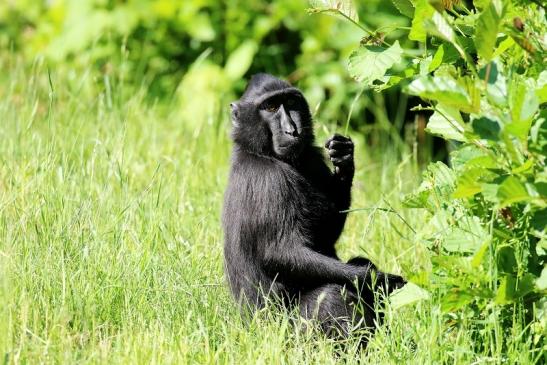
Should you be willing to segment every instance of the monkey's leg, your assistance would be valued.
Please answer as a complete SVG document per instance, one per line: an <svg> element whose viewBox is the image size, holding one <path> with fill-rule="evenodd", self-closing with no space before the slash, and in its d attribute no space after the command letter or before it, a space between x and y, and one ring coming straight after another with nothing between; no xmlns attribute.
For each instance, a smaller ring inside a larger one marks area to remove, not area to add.
<svg viewBox="0 0 547 365"><path fill-rule="evenodd" d="M351 291L346 290L343 286L335 284L327 284L303 293L300 298L300 312L303 317L309 320L316 321L327 336L333 338L347 338L354 329L358 328L373 327L375 318L373 309L365 303L359 300L358 296Z"/></svg>

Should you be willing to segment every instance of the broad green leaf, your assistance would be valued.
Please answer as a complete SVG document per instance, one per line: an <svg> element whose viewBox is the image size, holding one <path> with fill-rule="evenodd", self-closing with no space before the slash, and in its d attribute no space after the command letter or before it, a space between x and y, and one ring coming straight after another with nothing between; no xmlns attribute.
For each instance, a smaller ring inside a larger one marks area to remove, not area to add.
<svg viewBox="0 0 547 365"><path fill-rule="evenodd" d="M451 26L443 16L440 12L435 11L430 19L425 22L426 29L431 33L442 38L450 43L454 44L456 39L455 33Z"/></svg>
<svg viewBox="0 0 547 365"><path fill-rule="evenodd" d="M359 22L358 14L352 1L350 0L310 0L309 4L314 11L325 11L329 12L340 13L356 22Z"/></svg>
<svg viewBox="0 0 547 365"><path fill-rule="evenodd" d="M492 0L484 9L479 16L475 30L474 40L478 55L486 61L490 61L494 52L498 33L502 18L503 5L502 5L500 0Z"/></svg>
<svg viewBox="0 0 547 365"><path fill-rule="evenodd" d="M240 79L246 73L250 66L256 53L258 48L256 42L252 40L249 40L244 42L235 50L229 56L224 69L226 74L230 80L235 80Z"/></svg>
<svg viewBox="0 0 547 365"><path fill-rule="evenodd" d="M462 170L470 160L477 158L484 157L485 155L484 151L483 151L474 145L467 145L457 149L450 153L450 160L453 168L457 170Z"/></svg>
<svg viewBox="0 0 547 365"><path fill-rule="evenodd" d="M431 18L425 21L424 24L425 29L430 33L447 41L454 47L462 58L467 59L469 58L466 53L465 50L458 41L454 30L451 25L443 15L437 11L435 11ZM467 38L463 37L461 41L465 41ZM469 48L468 44L465 48Z"/></svg>
<svg viewBox="0 0 547 365"><path fill-rule="evenodd" d="M456 187L456 189L452 195L453 198L464 198L472 196L482 191L483 183L491 179L493 174L487 170L483 168L471 168L459 175Z"/></svg>
<svg viewBox="0 0 547 365"><path fill-rule="evenodd" d="M504 273L513 274L517 272L518 266L515 254L514 248L508 245L504 245L497 248L496 253L496 263L498 271Z"/></svg>
<svg viewBox="0 0 547 365"><path fill-rule="evenodd" d="M391 305L392 309L398 309L405 306L424 300L429 300L430 296L429 292L423 289L415 284L411 283L407 283L404 287L394 292L389 298Z"/></svg>
<svg viewBox="0 0 547 365"><path fill-rule="evenodd" d="M422 76L426 76L429 72L429 67L432 61L432 56L427 56L427 57L420 60L419 65L419 75Z"/></svg>
<svg viewBox="0 0 547 365"><path fill-rule="evenodd" d="M547 102L547 70L543 70L540 74L537 80L536 94L539 100L538 100L540 105L541 104Z"/></svg>
<svg viewBox="0 0 547 365"><path fill-rule="evenodd" d="M437 208L438 200L449 199L450 195L453 191L456 178L455 173L442 162L438 162L434 163L431 163L423 174L423 180L420 186L415 192L406 195L403 201L403 206L410 208L425 208L434 213Z"/></svg>
<svg viewBox="0 0 547 365"><path fill-rule="evenodd" d="M515 42L512 37L507 37L506 39L502 41L492 56L492 58L495 58L502 54L507 50L512 47L515 43Z"/></svg>
<svg viewBox="0 0 547 365"><path fill-rule="evenodd" d="M480 139L485 139L493 141L499 141L499 134L501 129L499 123L484 116L477 119L473 119L472 123L471 123L474 133L479 136Z"/></svg>
<svg viewBox="0 0 547 365"><path fill-rule="evenodd" d="M414 7L413 3L409 0L392 0L392 2L397 9L398 9L400 13L410 18L414 18Z"/></svg>
<svg viewBox="0 0 547 365"><path fill-rule="evenodd" d="M441 44L438 48L430 64L429 65L429 70L427 71L431 72L437 69L441 64L443 60L444 54L444 46Z"/></svg>
<svg viewBox="0 0 547 365"><path fill-rule="evenodd" d="M489 100L499 106L503 107L507 107L507 84L505 76L503 74L503 70L501 65L497 60L491 62L479 70L479 76L481 79L486 81L486 90L489 97Z"/></svg>
<svg viewBox="0 0 547 365"><path fill-rule="evenodd" d="M468 110L472 108L471 103L471 99L466 90L456 82L453 78L446 76L427 76L425 77L421 77L415 80L408 85L407 90L408 93L414 95L419 96L425 99L430 99L461 110Z"/></svg>
<svg viewBox="0 0 547 365"><path fill-rule="evenodd" d="M500 186L499 184L491 183L484 183L486 184L482 184L482 194L485 199L489 202L497 204L500 201L498 197L498 191Z"/></svg>
<svg viewBox="0 0 547 365"><path fill-rule="evenodd" d="M470 253L478 251L481 246L489 237L482 224L479 218L475 216L464 216L457 221L457 227L452 227L446 232L442 246L447 252Z"/></svg>
<svg viewBox="0 0 547 365"><path fill-rule="evenodd" d="M421 42L425 42L427 34L426 33L424 22L432 17L435 11L433 7L429 3L427 0L415 0L415 10L411 28L409 35L409 39Z"/></svg>
<svg viewBox="0 0 547 365"><path fill-rule="evenodd" d="M430 194L430 190L424 190L415 192L404 195L403 202L402 202L404 207L409 208L428 208L428 199Z"/></svg>
<svg viewBox="0 0 547 365"><path fill-rule="evenodd" d="M508 176L499 187L497 191L497 196L500 201L501 207L520 202L530 199L530 195L524 186L517 178L513 176Z"/></svg>
<svg viewBox="0 0 547 365"><path fill-rule="evenodd" d="M547 225L547 209L543 209L534 213L530 223L533 228L539 231L543 231L546 229Z"/></svg>
<svg viewBox="0 0 547 365"><path fill-rule="evenodd" d="M526 139L530 130L533 117L539 107L539 101L535 91L530 82L526 82L523 80L517 79L512 82L509 100L509 104L512 122L505 127L508 132L522 140Z"/></svg>
<svg viewBox="0 0 547 365"><path fill-rule="evenodd" d="M439 161L440 162L431 163L427 168L425 175L432 180L434 187L442 190L447 188L451 190L455 183L456 177L454 172L448 166L443 163Z"/></svg>
<svg viewBox="0 0 547 365"><path fill-rule="evenodd" d="M441 137L447 140L465 141L466 139L463 134L463 129L456 120L455 120L449 115L436 111L431 116L428 122L426 129L427 132Z"/></svg>
<svg viewBox="0 0 547 365"><path fill-rule="evenodd" d="M440 299L441 305L441 309L444 313L457 311L463 307L466 306L474 300L474 296L471 292L459 289L454 289L445 295Z"/></svg>
<svg viewBox="0 0 547 365"><path fill-rule="evenodd" d="M525 275L517 279L517 277L510 275L504 276L498 289L496 296L496 302L499 304L507 304L512 302L517 299L524 297L525 295L534 291L536 277L531 274L525 274Z"/></svg>
<svg viewBox="0 0 547 365"><path fill-rule="evenodd" d="M444 237L444 242L442 246L447 252L468 253L475 252L480 246L481 242L477 242L472 235L468 234L467 232L460 228L455 227L446 232L446 234Z"/></svg>
<svg viewBox="0 0 547 365"><path fill-rule="evenodd" d="M386 49L378 46L362 46L351 54L349 61L348 69L351 76L359 82L363 82L368 85L372 85L375 80L379 80L385 76L386 71L390 69L393 65L401 61L402 50L397 40L391 47Z"/></svg>

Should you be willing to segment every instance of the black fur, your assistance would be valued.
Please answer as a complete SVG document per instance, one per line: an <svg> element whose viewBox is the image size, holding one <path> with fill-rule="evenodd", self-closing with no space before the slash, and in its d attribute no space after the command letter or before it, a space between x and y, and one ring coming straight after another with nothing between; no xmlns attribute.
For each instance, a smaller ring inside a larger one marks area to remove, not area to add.
<svg viewBox="0 0 547 365"><path fill-rule="evenodd" d="M326 333L348 334L352 324L361 319L365 326L372 327L374 314L370 309L373 305L371 278L372 271L387 292L405 283L402 278L380 272L365 258L356 258L345 264L337 257L334 246L343 229L347 213L340 213L350 207L350 191L354 172L353 145L350 139L336 134L324 144L334 168L334 173L327 165L322 150L315 146L310 110L302 94L286 82L266 74L257 74L251 79L241 99L232 105L233 137L234 145L229 183L225 196L223 219L225 238L225 268L231 291L237 300L254 308L263 306L266 297L280 298L286 306L299 305L301 316L317 319ZM355 304L364 304L365 313L355 313Z"/></svg>

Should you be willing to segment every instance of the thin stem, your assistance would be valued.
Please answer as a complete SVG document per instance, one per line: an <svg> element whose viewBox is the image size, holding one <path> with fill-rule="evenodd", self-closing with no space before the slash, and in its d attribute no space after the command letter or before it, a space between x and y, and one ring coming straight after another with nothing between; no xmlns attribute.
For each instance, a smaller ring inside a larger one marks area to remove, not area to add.
<svg viewBox="0 0 547 365"><path fill-rule="evenodd" d="M371 35L375 34L373 33L362 25L351 18L339 10L334 10L337 12L342 16L359 28L370 35ZM333 10L328 9L331 11Z"/></svg>
<svg viewBox="0 0 547 365"><path fill-rule="evenodd" d="M347 136L349 127L350 120L354 109L354 107L358 99L360 98L366 87L367 86L363 87L362 87L358 93L357 93L352 102L350 108L347 118L346 124L345 126L344 135Z"/></svg>
<svg viewBox="0 0 547 365"><path fill-rule="evenodd" d="M375 207L373 208L357 208L345 210L341 211L341 213L348 213L362 211L374 211L378 210L386 212L395 214L413 233L417 233L416 232L413 228L397 211L390 207L391 208L385 208ZM385 200L384 198L384 202L385 202L389 205Z"/></svg>

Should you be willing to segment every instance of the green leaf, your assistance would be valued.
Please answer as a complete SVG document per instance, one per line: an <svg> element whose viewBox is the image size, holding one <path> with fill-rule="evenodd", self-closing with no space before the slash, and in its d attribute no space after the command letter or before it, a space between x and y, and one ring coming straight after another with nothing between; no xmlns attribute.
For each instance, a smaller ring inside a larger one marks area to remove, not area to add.
<svg viewBox="0 0 547 365"><path fill-rule="evenodd" d="M448 293L440 299L441 305L441 309L444 313L457 311L458 310L472 302L474 299L474 295L468 291L463 290L459 289L453 289Z"/></svg>
<svg viewBox="0 0 547 365"><path fill-rule="evenodd" d="M546 229L547 225L547 209L543 209L534 213L530 222L532 227L533 228L539 231L543 231Z"/></svg>
<svg viewBox="0 0 547 365"><path fill-rule="evenodd" d="M451 26L443 16L440 12L435 11L430 19L425 21L425 26L428 31L433 34L453 44L455 43L456 38L455 33Z"/></svg>
<svg viewBox="0 0 547 365"><path fill-rule="evenodd" d="M400 13L410 18L414 18L414 6L410 0L392 0L392 2L397 9L398 9Z"/></svg>
<svg viewBox="0 0 547 365"><path fill-rule="evenodd" d="M424 300L430 300L430 293L415 284L411 283L407 283L404 287L394 292L389 298L391 305L392 309L398 309L405 306Z"/></svg>
<svg viewBox="0 0 547 365"><path fill-rule="evenodd" d="M426 131L430 133L441 137L447 140L466 141L466 139L463 134L463 129L457 120L453 118L448 114L435 111L431 116L428 122L427 126ZM456 111L459 116L459 113L456 109Z"/></svg>
<svg viewBox="0 0 547 365"><path fill-rule="evenodd" d="M234 80L240 79L246 73L249 68L258 49L256 42L252 40L247 40L241 44L238 48L231 53L227 60L224 70L229 79Z"/></svg>
<svg viewBox="0 0 547 365"><path fill-rule="evenodd" d="M322 11L327 12L340 13L351 19L356 22L359 22L358 14L351 0L310 0L310 5L313 11Z"/></svg>
<svg viewBox="0 0 547 365"><path fill-rule="evenodd" d="M484 9L479 16L475 30L474 40L478 55L486 61L490 61L494 52L498 33L502 18L503 6L500 0L492 0Z"/></svg>
<svg viewBox="0 0 547 365"><path fill-rule="evenodd" d="M443 60L444 54L444 46L441 44L438 48L429 66L429 67L428 71L431 72L437 69L441 64Z"/></svg>
<svg viewBox="0 0 547 365"><path fill-rule="evenodd" d="M528 200L530 199L530 195L524 186L517 178L513 176L508 176L499 187L497 191L497 196L500 201L500 204L502 207L516 203Z"/></svg>
<svg viewBox="0 0 547 365"><path fill-rule="evenodd" d="M507 50L512 47L515 43L515 42L512 37L508 37L502 41L492 56L492 58L495 58L502 54Z"/></svg>
<svg viewBox="0 0 547 365"><path fill-rule="evenodd" d="M443 249L449 252L466 253L470 253L476 251L480 246L480 242L476 242L470 234L463 230L456 227L449 230L444 238Z"/></svg>
<svg viewBox="0 0 547 365"><path fill-rule="evenodd" d="M545 266L542 271L540 277L535 281L536 287L540 290L546 290L547 288L547 266Z"/></svg>
<svg viewBox="0 0 547 365"><path fill-rule="evenodd" d="M406 90L409 94L419 96L425 99L429 99L437 101L445 105L454 107L460 110L468 110L472 108L471 99L466 90L456 82L453 78L446 76L425 76L412 81L408 86Z"/></svg>
<svg viewBox="0 0 547 365"><path fill-rule="evenodd" d="M511 114L512 122L504 127L508 132L522 140L526 139L530 130L533 117L539 107L539 101L535 91L531 84L531 83L518 79L512 82L509 100L509 105Z"/></svg>
<svg viewBox="0 0 547 365"><path fill-rule="evenodd" d="M430 163L423 175L423 180L420 186L415 192L406 195L403 201L403 206L410 208L425 208L433 213L437 209L438 201L440 200L449 199L450 195L453 191L456 177L454 172L442 162L437 162L435 163ZM433 192L434 197L431 196Z"/></svg>
<svg viewBox="0 0 547 365"><path fill-rule="evenodd" d="M427 0L415 0L415 10L411 28L409 35L409 39L421 42L425 42L427 36L424 24L426 20L430 19L433 15L435 11L433 7L429 3Z"/></svg>
<svg viewBox="0 0 547 365"><path fill-rule="evenodd" d="M547 102L547 70L543 70L540 74L537 80L537 83L536 94L538 98L539 104L541 104Z"/></svg>
<svg viewBox="0 0 547 365"><path fill-rule="evenodd" d="M468 253L472 253L478 251L482 245L489 237L486 231L485 231L479 218L475 216L464 216L458 220L456 227L452 227L446 232L442 246L443 249L449 252Z"/></svg>
<svg viewBox="0 0 547 365"><path fill-rule="evenodd" d="M431 191L426 190L422 190L424 191L419 191L411 193L405 195L402 203L404 207L409 208L428 208L428 199Z"/></svg>
<svg viewBox="0 0 547 365"><path fill-rule="evenodd" d="M458 177L457 185L456 189L452 195L453 198L464 198L472 196L482 191L482 186L481 177L487 173L487 170L482 168L473 168L467 170Z"/></svg>
<svg viewBox="0 0 547 365"><path fill-rule="evenodd" d="M499 123L486 117L481 117L477 119L473 119L472 124L473 132L479 136L479 138L484 139L495 141L499 141L499 134L501 129Z"/></svg>
<svg viewBox="0 0 547 365"><path fill-rule="evenodd" d="M387 70L389 69L395 64L401 61L402 50L397 40L391 47L386 49L378 46L362 46L351 54L349 61L348 69L351 76L359 82L363 82L368 85L372 85L375 80L378 80L384 77Z"/></svg>
<svg viewBox="0 0 547 365"><path fill-rule="evenodd" d="M496 262L498 271L504 273L513 274L517 272L518 266L515 255L514 248L508 245L499 246L496 253Z"/></svg>
<svg viewBox="0 0 547 365"><path fill-rule="evenodd" d="M471 263L472 267L476 269L476 268L480 267L483 262L487 252L488 252L490 245L490 241L485 241L482 245L476 252L473 257Z"/></svg>
<svg viewBox="0 0 547 365"><path fill-rule="evenodd" d="M479 158L486 157L485 152L474 145L465 145L460 148L455 150L450 153L450 160L452 165L455 170L461 170L468 167L466 164L470 161ZM476 167L482 167L481 165Z"/></svg>
<svg viewBox="0 0 547 365"><path fill-rule="evenodd" d="M535 283L535 276L531 274L526 274L522 277L517 279L517 277L510 275L504 276L496 294L496 303L501 304L509 304L515 300L523 297L529 293L534 291Z"/></svg>

